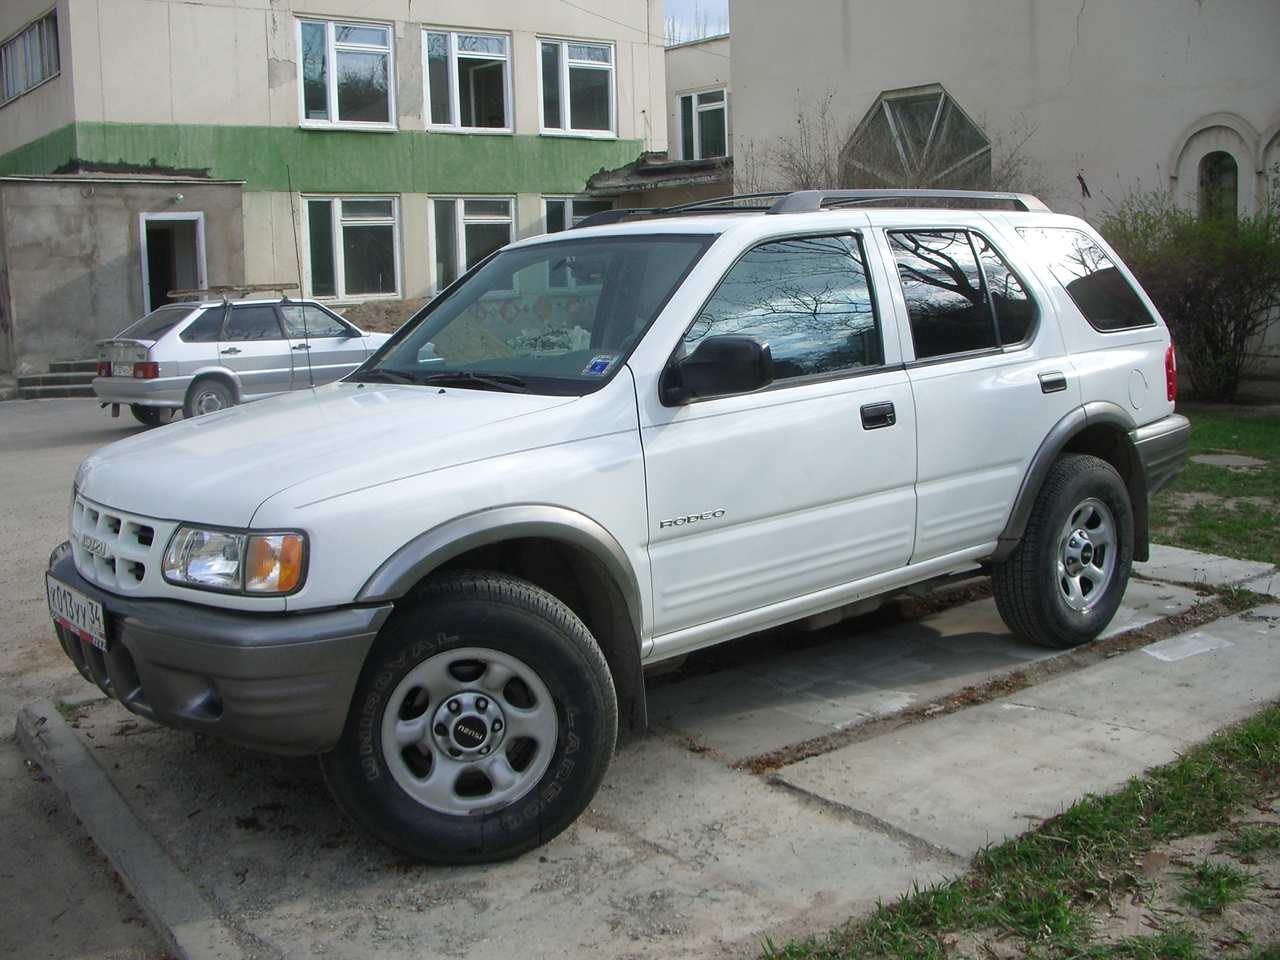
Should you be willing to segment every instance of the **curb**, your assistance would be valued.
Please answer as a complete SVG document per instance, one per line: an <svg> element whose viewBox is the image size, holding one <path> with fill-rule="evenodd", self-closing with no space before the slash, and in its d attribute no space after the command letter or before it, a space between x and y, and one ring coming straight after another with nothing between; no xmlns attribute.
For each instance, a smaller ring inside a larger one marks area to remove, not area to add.
<svg viewBox="0 0 1280 960"><path fill-rule="evenodd" d="M168 951L181 960L244 960L245 954L231 933L218 919L212 907L133 812L110 778L50 702L39 701L20 708L15 731L18 743L33 762L37 762L57 786L100 850L105 854Z"/></svg>

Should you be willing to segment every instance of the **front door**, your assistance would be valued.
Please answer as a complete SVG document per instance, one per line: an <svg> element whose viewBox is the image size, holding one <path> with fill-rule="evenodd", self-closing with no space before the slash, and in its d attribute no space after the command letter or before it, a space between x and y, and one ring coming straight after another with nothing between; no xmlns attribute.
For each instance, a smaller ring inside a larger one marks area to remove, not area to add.
<svg viewBox="0 0 1280 960"><path fill-rule="evenodd" d="M847 235L785 237L760 244L737 259L687 331L681 348L692 351L704 337L722 334L754 335L770 345L777 379L767 390L667 407L646 398L640 406L647 481L653 598L654 657L694 645L675 634L700 625L803 597L905 564L911 552L915 517L915 415L909 383L899 361L896 337L885 337L871 291L860 237Z"/></svg>
<svg viewBox="0 0 1280 960"><path fill-rule="evenodd" d="M314 304L282 304L281 309L294 360L294 389L300 389L312 385L319 385L340 379L355 370L366 358L365 340L357 332L329 312Z"/></svg>
<svg viewBox="0 0 1280 960"><path fill-rule="evenodd" d="M286 338L274 304L239 304L230 306L219 343L219 362L238 375L242 399L247 400L287 391L291 388L293 370L290 343Z"/></svg>

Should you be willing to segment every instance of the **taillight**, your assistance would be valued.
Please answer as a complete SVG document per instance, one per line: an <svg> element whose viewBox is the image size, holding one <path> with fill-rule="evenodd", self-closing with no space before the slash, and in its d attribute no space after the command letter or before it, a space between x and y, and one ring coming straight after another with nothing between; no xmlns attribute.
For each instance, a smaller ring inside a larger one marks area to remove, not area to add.
<svg viewBox="0 0 1280 960"><path fill-rule="evenodd" d="M133 364L133 378L138 379L154 379L159 377L159 366L157 362L138 362Z"/></svg>
<svg viewBox="0 0 1280 960"><path fill-rule="evenodd" d="M1166 352L1165 363L1167 401L1174 402L1177 396L1177 372L1174 346L1171 342Z"/></svg>
<svg viewBox="0 0 1280 960"><path fill-rule="evenodd" d="M111 363L108 361L97 361L96 375L99 377L110 377L112 373Z"/></svg>

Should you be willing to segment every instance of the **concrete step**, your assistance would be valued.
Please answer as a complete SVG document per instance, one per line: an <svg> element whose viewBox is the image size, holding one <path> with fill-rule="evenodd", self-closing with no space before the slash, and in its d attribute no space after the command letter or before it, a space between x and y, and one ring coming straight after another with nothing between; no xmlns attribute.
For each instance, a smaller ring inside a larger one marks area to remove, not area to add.
<svg viewBox="0 0 1280 960"><path fill-rule="evenodd" d="M74 386L89 385L96 376L95 372L82 373L78 372L70 373L52 372L47 374L35 374L19 376L17 380L18 388L64 386Z"/></svg>
<svg viewBox="0 0 1280 960"><path fill-rule="evenodd" d="M86 360L60 361L54 361L50 363L50 373L60 374L65 373L96 373L96 361L92 359Z"/></svg>
<svg viewBox="0 0 1280 960"><path fill-rule="evenodd" d="M18 399L76 398L94 398L94 394L91 385L87 384L81 385L23 386L17 388Z"/></svg>

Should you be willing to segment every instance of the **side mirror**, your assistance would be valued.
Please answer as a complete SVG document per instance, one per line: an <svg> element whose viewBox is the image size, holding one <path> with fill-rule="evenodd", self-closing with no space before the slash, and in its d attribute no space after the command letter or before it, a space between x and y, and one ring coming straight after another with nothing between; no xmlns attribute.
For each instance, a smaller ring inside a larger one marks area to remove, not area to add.
<svg viewBox="0 0 1280 960"><path fill-rule="evenodd" d="M668 364L661 377L660 386L661 399L665 405L677 405L699 398L750 392L768 386L774 379L773 361L770 346L756 337L737 335L717 335L703 339L692 353Z"/></svg>

